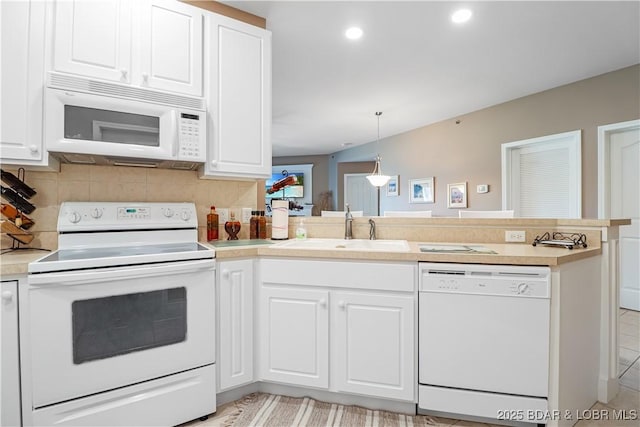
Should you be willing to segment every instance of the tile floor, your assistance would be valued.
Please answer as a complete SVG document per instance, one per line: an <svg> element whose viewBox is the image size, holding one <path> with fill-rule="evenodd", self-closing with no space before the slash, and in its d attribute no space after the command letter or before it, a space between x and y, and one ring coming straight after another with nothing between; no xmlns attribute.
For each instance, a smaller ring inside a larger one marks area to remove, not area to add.
<svg viewBox="0 0 640 427"><path fill-rule="evenodd" d="M640 312L620 309L620 333L619 346L620 368L619 372L620 378L620 391L616 398L606 404L596 403L588 414L592 418L610 418L608 419L582 419L574 426L579 427L640 427L640 419L621 421L613 419L615 411L624 411L628 416L634 409L640 418ZM183 425L180 427L220 427L224 425L229 425L237 412L237 402L232 402L219 407L216 414L205 421L194 421ZM491 427L487 424L440 418L435 418L439 426L472 427Z"/></svg>

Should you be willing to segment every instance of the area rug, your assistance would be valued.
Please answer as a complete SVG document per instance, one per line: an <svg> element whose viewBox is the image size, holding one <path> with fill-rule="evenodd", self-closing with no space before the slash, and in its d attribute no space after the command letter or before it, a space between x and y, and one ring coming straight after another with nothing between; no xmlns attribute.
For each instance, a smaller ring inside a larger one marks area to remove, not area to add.
<svg viewBox="0 0 640 427"><path fill-rule="evenodd" d="M367 427L436 426L442 424L428 416L414 416L384 411L374 410L356 406L349 406L332 403L321 402L310 398L295 398L277 395L261 393L254 393L245 397L242 403L238 405L239 413L227 421L227 426L240 427L283 427L287 426L326 427L351 427L358 426Z"/></svg>

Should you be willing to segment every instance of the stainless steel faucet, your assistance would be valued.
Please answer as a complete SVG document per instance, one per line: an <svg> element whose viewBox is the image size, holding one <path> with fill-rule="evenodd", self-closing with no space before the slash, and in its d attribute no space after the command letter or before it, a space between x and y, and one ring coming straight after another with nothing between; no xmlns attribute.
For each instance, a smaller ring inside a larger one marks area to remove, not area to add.
<svg viewBox="0 0 640 427"><path fill-rule="evenodd" d="M369 222L370 227L369 234L369 239L372 240L376 240L376 225L374 220L370 218L368 222Z"/></svg>
<svg viewBox="0 0 640 427"><path fill-rule="evenodd" d="M350 211L350 209L349 204L345 204L346 208L345 221L345 234L344 238L345 240L349 240L353 238L352 233L352 229L353 217Z"/></svg>

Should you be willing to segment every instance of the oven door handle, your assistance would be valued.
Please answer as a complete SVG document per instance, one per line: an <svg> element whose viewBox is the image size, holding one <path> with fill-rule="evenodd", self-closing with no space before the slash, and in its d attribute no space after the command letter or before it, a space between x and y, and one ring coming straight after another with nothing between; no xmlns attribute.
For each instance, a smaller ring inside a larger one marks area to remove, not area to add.
<svg viewBox="0 0 640 427"><path fill-rule="evenodd" d="M51 273L29 274L28 279L28 285L65 285L88 284L108 281L112 281L116 279L130 279L140 277L145 277L162 276L189 273L205 270L215 271L215 261L209 260L176 262L154 265L102 268L89 270L57 272Z"/></svg>

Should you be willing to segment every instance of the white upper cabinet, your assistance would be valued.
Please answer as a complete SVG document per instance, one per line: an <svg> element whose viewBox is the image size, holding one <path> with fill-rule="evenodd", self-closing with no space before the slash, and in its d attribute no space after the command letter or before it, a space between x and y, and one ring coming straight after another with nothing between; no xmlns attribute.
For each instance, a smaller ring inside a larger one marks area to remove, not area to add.
<svg viewBox="0 0 640 427"><path fill-rule="evenodd" d="M53 70L154 89L196 96L203 96L203 48L204 10L173 0L146 0L142 1L114 0L88 1L84 0L56 1L54 6L53 19L54 44L53 49Z"/></svg>
<svg viewBox="0 0 640 427"><path fill-rule="evenodd" d="M160 90L182 93L197 96L202 96L203 76L203 44L204 10L173 0L153 0L144 3L141 17L140 52L141 68L140 75L141 81L136 84Z"/></svg>
<svg viewBox="0 0 640 427"><path fill-rule="evenodd" d="M125 0L93 1L78 0L57 1L54 6L54 31L53 66L54 70L125 83L131 83L132 35L132 2Z"/></svg>
<svg viewBox="0 0 640 427"><path fill-rule="evenodd" d="M0 89L0 158L3 164L17 164L27 166L42 166L57 167L57 162L49 157L43 150L43 97L45 45L45 4L40 1L0 1L1 56Z"/></svg>
<svg viewBox="0 0 640 427"><path fill-rule="evenodd" d="M208 29L206 39L209 43L205 68L207 72L205 77L207 105L210 120L208 124L208 158L202 172L203 177L221 176L263 178L271 176L271 33L266 30L215 14L208 14Z"/></svg>

